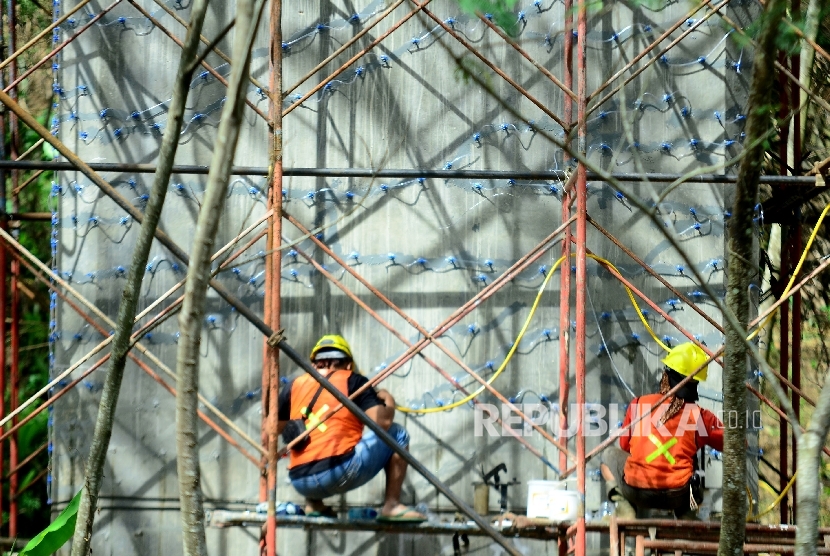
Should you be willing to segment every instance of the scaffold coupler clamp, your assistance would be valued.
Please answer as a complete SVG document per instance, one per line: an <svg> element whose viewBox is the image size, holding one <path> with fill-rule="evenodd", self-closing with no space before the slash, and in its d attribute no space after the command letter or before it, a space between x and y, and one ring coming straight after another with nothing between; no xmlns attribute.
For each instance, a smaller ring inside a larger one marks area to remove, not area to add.
<svg viewBox="0 0 830 556"><path fill-rule="evenodd" d="M275 348L281 341L285 339L285 329L283 328L276 332L275 332L268 338L267 343L270 347Z"/></svg>

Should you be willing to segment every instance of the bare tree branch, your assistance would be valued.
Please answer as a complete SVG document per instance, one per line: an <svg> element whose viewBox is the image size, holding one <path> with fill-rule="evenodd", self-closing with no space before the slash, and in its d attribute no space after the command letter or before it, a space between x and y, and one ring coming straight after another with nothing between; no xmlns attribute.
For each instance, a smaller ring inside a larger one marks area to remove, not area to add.
<svg viewBox="0 0 830 556"><path fill-rule="evenodd" d="M141 286L154 236L162 210L183 121L183 115L193 73L192 62L197 57L200 34L207 8L207 0L195 0L191 9L191 18L181 55L167 122L158 160L158 166L129 269L116 322L117 326L112 343L110 363L107 372L85 472L85 484L81 498L71 552L72 556L87 556L91 551L92 530L107 452L112 433L114 419L130 341Z"/></svg>
<svg viewBox="0 0 830 556"><path fill-rule="evenodd" d="M177 381L176 420L177 466L181 506L182 534L184 554L188 556L207 556L207 548L205 535L203 501L200 482L198 419L199 347L201 338L210 271L211 256L223 208L242 121L252 48L258 21L254 13L254 0L238 0L236 4L236 21L232 57L234 61L216 139L206 190L198 218L185 287L185 294L179 319L180 337L177 352Z"/></svg>
<svg viewBox="0 0 830 556"><path fill-rule="evenodd" d="M799 476L796 482L797 510L796 556L815 556L818 537L820 498L823 491L820 479L820 469L822 449L830 427L830 388L827 383L830 378L830 368L825 375L825 381L808 427L798 440L798 470Z"/></svg>
<svg viewBox="0 0 830 556"><path fill-rule="evenodd" d="M811 41L815 41L818 32L820 17L826 6L827 0L810 0L808 6L805 21L804 30L804 34L809 40L805 40L800 53L800 75L798 76L801 84L807 89L811 89L812 73L815 57L815 51L809 43ZM800 95L803 103L806 99L807 93L803 90ZM802 142L804 139L807 126L802 126Z"/></svg>
<svg viewBox="0 0 830 556"><path fill-rule="evenodd" d="M747 399L746 384L748 355L757 353L753 346L747 344L746 333L750 304L750 286L759 269L753 262L756 247L755 242L754 208L757 202L765 151L764 146L758 139L768 133L773 116L771 101L777 49L775 42L780 20L786 16L786 0L768 0L762 19L762 25L754 60L753 75L748 100L745 155L739 167L727 247L727 265L729 269L726 302L731 318L737 321L726 328L723 382L723 411L738 416L736 426L727 426L724 431L723 474L723 514L718 552L719 556L733 556L742 554L746 530L746 421Z"/></svg>

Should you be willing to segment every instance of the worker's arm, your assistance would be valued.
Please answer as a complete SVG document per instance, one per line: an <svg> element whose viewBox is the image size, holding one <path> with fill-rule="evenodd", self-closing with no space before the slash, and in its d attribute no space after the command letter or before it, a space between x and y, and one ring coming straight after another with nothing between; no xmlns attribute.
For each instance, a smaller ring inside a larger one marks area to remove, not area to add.
<svg viewBox="0 0 830 556"><path fill-rule="evenodd" d="M354 403L367 414L367 416L373 420L385 430L388 430L392 423L394 418L395 408L395 400L388 391L384 390L377 391L372 387L363 389L362 393L353 398ZM367 377L354 373L348 378L348 392L350 396L357 391L365 386L368 381Z"/></svg>
<svg viewBox="0 0 830 556"><path fill-rule="evenodd" d="M620 433L620 448L626 452L630 452L631 430L626 428L633 420L633 409L636 405L637 401L636 397L628 406L622 427L624 431Z"/></svg>
<svg viewBox="0 0 830 556"><path fill-rule="evenodd" d="M366 410L366 414L374 421L385 430L389 429L394 420L395 410L396 405L393 396L386 390L377 391L377 396L383 404L373 406Z"/></svg>
<svg viewBox="0 0 830 556"><path fill-rule="evenodd" d="M290 419L291 394L292 382L290 382L281 389L278 395L278 407L277 416L278 420L277 425L277 436L280 436Z"/></svg>
<svg viewBox="0 0 830 556"><path fill-rule="evenodd" d="M698 427L697 441L697 445L699 449L707 445L718 451L723 451L723 424L716 415L706 409L701 408L701 418L703 427Z"/></svg>

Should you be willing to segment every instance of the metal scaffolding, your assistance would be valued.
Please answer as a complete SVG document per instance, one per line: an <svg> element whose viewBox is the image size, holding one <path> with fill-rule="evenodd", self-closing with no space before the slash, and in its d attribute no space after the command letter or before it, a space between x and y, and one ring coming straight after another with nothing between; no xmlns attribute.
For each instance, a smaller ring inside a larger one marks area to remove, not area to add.
<svg viewBox="0 0 830 556"><path fill-rule="evenodd" d="M482 13L480 21L564 93L564 105L558 111L542 103L451 26L428 9L429 0L412 2L412 11L284 109L283 99L334 61L346 58L360 39L405 1L398 0L296 83L286 86L282 79L283 46L281 0L271 0L268 87L252 79L268 99L267 112L249 102L250 110L268 123L272 141L268 166L235 168L233 174L268 177L267 214L214 255L225 256L243 238L248 242L224 259L217 271L227 268L260 239L266 237L265 311L258 315L217 279L210 286L263 335L262 404L261 437L252 438L205 398L200 419L261 470L260 499L270 503L266 519L230 515L224 525L264 521L263 555L276 555L277 525L296 526L292 519L276 520L277 462L289 448L278 449L276 429L280 350L316 379L476 524L463 534L486 534L510 553L519 554L504 535L523 533L497 530L344 396L287 343L281 332L281 277L284 224L290 225L371 292L378 302L405 320L422 339L412 342L316 259L295 246L294 250L406 346L406 351L369 382L377 385L432 344L557 448L558 458L552 462L514 431L512 436L551 468L576 476L579 493L586 495L586 463L614 441L611 437L589 452L586 448L582 414L575 415L575 450L569 450L565 432L569 427L567 408L572 395L578 404L585 404L587 262L592 254L587 247L589 229L602 235L685 304L723 333L723 327L588 214L588 181L732 184L734 174L598 173L586 167L588 117L650 65L656 62L708 19L721 17L729 1L705 2L669 28L593 92L588 89L586 48L588 32L587 0L565 0L564 74L556 77ZM325 87L412 17L428 17L450 37L566 131L564 144L573 154L574 171L502 171L411 169L283 168L283 118ZM365 178L514 179L562 182L562 225L433 329L419 323L359 273L282 206L284 176ZM0 181L5 184L0 201L0 336L11 349L0 352L0 392L10 390L9 405L0 395L0 474L8 484L7 495L0 491L0 514L8 512L7 537L18 536L19 474L45 447L21 461L18 452L17 431L107 362L107 339L38 391L39 406L23 418L18 401L20 337L20 276L24 270L53 292L104 337L115 323L21 244L13 233L21 226L38 226L53 219L53 214L30 212L19 201L19 192L44 172L79 170L139 224L144 215L100 174L107 172L153 173L154 164L92 163L81 159L29 113L16 96L21 82L40 68L47 68L56 55L120 2L114 2L21 74L17 60L87 4L81 1L23 46L16 44L16 0L8 0L3 54L11 52L0 65L2 111L0 127L10 143L0 145ZM575 273L561 274L560 323L575 321L575 343L569 344L567 326L559 330L559 434L552 436L440 342L441 335L553 249L568 261L574 257ZM711 537L717 525L655 522L618 523L612 519L610 534L618 555L621 535L635 536L638 555L646 549L681 549L704 554L717 549ZM791 392L793 407L815 403L801 392L800 359L801 289L830 264L826 259L789 291L792 307L783 298L757 317L756 324L780 308L782 355L777 379ZM779 60L790 72L780 72L781 88L789 92L781 113L793 113L794 131L790 141L783 130L780 176L766 175L761 181L774 187L799 187L809 191L823 184L822 174L799 175L787 167L787 144L793 145L795 161L801 158L798 72L798 54ZM173 396L175 375L141 340L175 311L182 299L156 314L161 298L136 318L151 317L133 333L134 349L153 364L131 356L140 367ZM609 534L609 527L589 524L580 516L573 525L528 532L529 536L559 540L561 553L586 554L586 532ZM21 153L21 134L25 126L62 155L62 163L24 160L32 151ZM605 269L689 340L696 339L672 315L611 266ZM780 489L789 481L788 422L780 408L750 386L749 391L780 414ZM789 277L802 249L800 224L794 223L781 249L781 278ZM751 529L746 551L790 553L791 549L765 529ZM155 238L186 266L188 252L159 229ZM127 0L157 28L176 41L175 35L133 0ZM434 360L424 360L462 393L465 388ZM175 174L207 174L207 166L183 165L172 168ZM333 522L303 522L301 526L365 530ZM791 509L781 504L781 524L791 523ZM660 538L646 538L649 526L658 529ZM818 55L830 61L830 55L811 42ZM202 62L218 81L225 82L212 66ZM83 364L96 361L80 374L71 374ZM575 350L575 367L571 369L569 349ZM723 350L707 350L714 361ZM572 288L576 291L575 305L569 304ZM453 533L436 527L430 534ZM60 391L51 387L71 379ZM686 536L699 542L671 540ZM696 535L706 528L705 541ZM389 526L370 530L389 532Z"/></svg>

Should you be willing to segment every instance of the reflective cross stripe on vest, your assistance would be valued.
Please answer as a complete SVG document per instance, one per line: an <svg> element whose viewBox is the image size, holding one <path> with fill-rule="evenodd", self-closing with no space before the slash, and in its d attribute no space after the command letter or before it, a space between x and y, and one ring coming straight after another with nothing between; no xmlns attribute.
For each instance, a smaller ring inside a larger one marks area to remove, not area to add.
<svg viewBox="0 0 830 556"><path fill-rule="evenodd" d="M306 418L307 418L306 429L312 429L318 427L321 432L325 432L327 430L327 426L323 423L320 423L322 416L329 410L329 406L326 404L317 412L308 414ZM304 407L302 410L303 414L308 413L308 409Z"/></svg>
<svg viewBox="0 0 830 556"><path fill-rule="evenodd" d="M661 455L666 458L670 465L674 465L676 461L672 454L667 451L678 442L678 439L674 437L672 438L664 444L653 434L649 434L648 438L657 448L655 451L646 457L646 462L650 463L655 459Z"/></svg>

